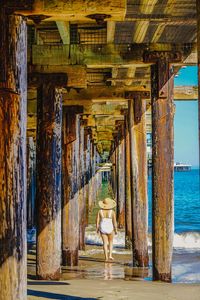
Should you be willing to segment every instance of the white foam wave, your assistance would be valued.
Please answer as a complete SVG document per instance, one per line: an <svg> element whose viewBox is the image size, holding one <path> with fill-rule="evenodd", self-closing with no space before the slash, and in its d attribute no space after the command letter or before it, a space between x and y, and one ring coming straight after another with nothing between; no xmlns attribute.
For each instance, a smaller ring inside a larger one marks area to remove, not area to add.
<svg viewBox="0 0 200 300"><path fill-rule="evenodd" d="M198 232L186 232L179 234L175 234L174 237L174 245L173 243L174 248L194 249L200 249L200 233Z"/></svg>
<svg viewBox="0 0 200 300"><path fill-rule="evenodd" d="M175 233L174 236L174 241L173 246L175 249L196 250L200 249L200 232L184 232L182 233ZM99 234L97 234L94 230L94 228L90 227L86 232L86 242L87 244L98 245L102 245L102 240ZM114 243L113 241L114 246L118 248L119 247L124 248L125 246L125 233L121 231L114 237ZM27 231L27 239L29 243L35 243L36 241L36 230L34 227L33 229ZM152 245L151 236L149 233L148 240L148 244L150 248Z"/></svg>
<svg viewBox="0 0 200 300"><path fill-rule="evenodd" d="M174 240L173 247L176 249L185 249L185 250L189 249L193 249L195 250L200 249L200 232L185 232L179 234L175 233L174 236ZM95 233L97 232L91 231L86 233L86 243L89 244L102 245L102 241L100 236ZM124 247L125 245L125 233L123 232L119 232L117 236L114 237L114 243L113 243L115 247ZM148 238L148 246L150 247L152 246L151 235L149 235Z"/></svg>
<svg viewBox="0 0 200 300"><path fill-rule="evenodd" d="M104 244L102 242L101 236L94 231L90 231L86 232L86 242L87 244L96 245L100 245ZM125 233L123 232L118 232L118 234L114 236L113 245L116 247L125 247Z"/></svg>

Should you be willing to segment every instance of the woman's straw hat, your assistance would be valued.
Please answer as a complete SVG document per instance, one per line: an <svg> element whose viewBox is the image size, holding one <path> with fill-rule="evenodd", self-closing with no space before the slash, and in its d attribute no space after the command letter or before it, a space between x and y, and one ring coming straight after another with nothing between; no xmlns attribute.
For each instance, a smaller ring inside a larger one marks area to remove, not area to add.
<svg viewBox="0 0 200 300"><path fill-rule="evenodd" d="M100 208L105 209L111 209L115 207L116 206L116 202L112 199L110 198L106 198L102 201L99 201L98 205L99 203Z"/></svg>

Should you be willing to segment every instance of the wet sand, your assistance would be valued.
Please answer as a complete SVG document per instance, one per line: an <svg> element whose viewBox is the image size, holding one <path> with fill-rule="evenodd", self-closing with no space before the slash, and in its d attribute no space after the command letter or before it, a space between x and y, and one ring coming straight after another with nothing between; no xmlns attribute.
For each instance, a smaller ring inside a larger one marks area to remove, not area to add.
<svg viewBox="0 0 200 300"><path fill-rule="evenodd" d="M77 299L106 299L104 300L114 299L151 300L200 300L200 285L172 284L157 283L144 281L145 282L131 281L126 281L121 279L108 281L109 280L95 279L76 279L64 281L54 282L28 281L28 300L41 299L66 299L70 300Z"/></svg>
<svg viewBox="0 0 200 300"><path fill-rule="evenodd" d="M35 249L29 251L28 260L28 299L56 299L60 300L65 299L123 299L141 300L145 299L152 300L200 300L200 284L171 284L155 282L145 280L143 279L151 275L145 270L137 270L130 267L131 255L123 252L113 255L116 260L112 263L105 263L103 256L102 247L86 245L86 251L80 251L80 259L78 267L63 267L62 272L62 277L60 281L37 281L35 275ZM117 252L121 252L119 248Z"/></svg>

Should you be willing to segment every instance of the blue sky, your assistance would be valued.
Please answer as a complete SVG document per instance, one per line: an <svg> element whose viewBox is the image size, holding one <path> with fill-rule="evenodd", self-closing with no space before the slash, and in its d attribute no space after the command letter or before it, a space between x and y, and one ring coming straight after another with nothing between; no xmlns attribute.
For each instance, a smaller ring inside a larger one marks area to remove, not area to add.
<svg viewBox="0 0 200 300"><path fill-rule="evenodd" d="M174 135L175 140L174 141L175 161L178 162L189 163L194 166L198 166L199 162L198 161L198 155L199 157L198 150L198 101L175 101L176 108L174 128ZM175 85L197 85L198 80L197 73L197 67L195 66L183 68L179 71L179 76L175 78Z"/></svg>

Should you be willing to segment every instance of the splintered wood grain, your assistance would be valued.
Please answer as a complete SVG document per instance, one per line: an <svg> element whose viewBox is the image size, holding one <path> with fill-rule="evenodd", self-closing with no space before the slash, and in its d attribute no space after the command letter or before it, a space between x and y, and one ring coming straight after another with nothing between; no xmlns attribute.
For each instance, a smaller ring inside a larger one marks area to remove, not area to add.
<svg viewBox="0 0 200 300"><path fill-rule="evenodd" d="M37 204L37 273L38 277L42 279L59 279L61 272L60 261L61 263L61 139L62 117L62 96L59 89L50 82L43 83L38 89L38 101L37 134L37 190L36 194Z"/></svg>
<svg viewBox="0 0 200 300"><path fill-rule="evenodd" d="M0 81L0 177L0 258L0 300L9 299L13 300L18 299L25 300L27 292L26 289L27 285L26 250L26 101L27 85L26 74L27 66L26 55L27 37L26 24L21 16L8 16L1 13L1 19L3 26L1 29L0 43L1 49L1 65L3 72Z"/></svg>

